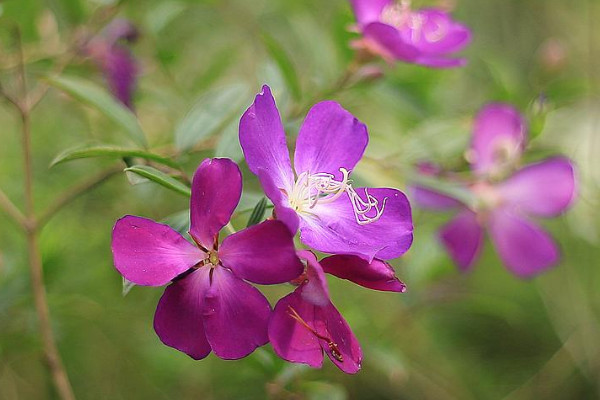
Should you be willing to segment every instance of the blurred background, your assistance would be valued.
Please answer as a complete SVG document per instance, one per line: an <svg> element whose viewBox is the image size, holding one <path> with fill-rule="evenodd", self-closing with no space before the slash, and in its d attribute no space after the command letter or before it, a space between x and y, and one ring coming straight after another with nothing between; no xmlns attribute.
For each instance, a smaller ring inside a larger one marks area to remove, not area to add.
<svg viewBox="0 0 600 400"><path fill-rule="evenodd" d="M185 222L188 199L153 183L141 183L121 172L61 210L41 233L41 247L53 329L76 395L84 399L600 399L600 220L598 212L600 204L600 45L600 2L593 0L482 0L414 1L415 7L440 5L452 8L454 17L472 28L474 41L464 54L470 61L464 69L434 70L412 65L381 66L383 73L340 91L336 84L354 57L348 43L355 35L347 30L354 20L347 0L122 0L0 0L0 80L9 92L18 86L18 46L15 29L21 32L28 81L32 87L64 68L64 75L84 77L106 87L103 74L79 47L115 17L127 18L140 30L137 42L129 44L141 73L132 104L154 152L177 156L189 176L206 156L228 156L240 161L246 182L240 211L251 209L261 195L257 181L244 165L236 136L239 117L264 82L272 87L290 135L295 135L308 106L320 99L334 98L370 127L368 154L355 170L354 180L374 186L392 186L404 189L415 162L429 160L454 169L463 165L473 116L487 101L508 101L520 108L530 118L532 138L526 158L531 161L562 152L575 160L580 184L578 201L566 215L542 222L561 245L562 264L533 280L519 281L503 267L491 246L486 246L481 260L471 274L459 274L436 240L435 231L449 216L414 210L415 242L404 258L391 262L409 290L403 294L374 292L341 280L329 280L332 300L347 320L364 348L363 369L355 376L346 376L326 360L321 371L279 361L268 344L240 362L224 361L212 355L200 362L162 344L152 329L153 312L163 289L135 287L123 298L121 277L112 266L110 235L115 220L127 213L162 220ZM9 218L0 212L0 399L57 399L44 363L31 292L23 234ZM64 190L105 168L119 165L116 159L100 158L73 161L48 168L53 159L65 149L91 143L131 146L123 129L95 109L52 87L32 114L32 125L36 205L40 212ZM19 207L23 204L19 117L6 101L0 102L0 186ZM273 303L291 290L292 286L261 287ZM249 213L239 212L234 227L244 228Z"/></svg>

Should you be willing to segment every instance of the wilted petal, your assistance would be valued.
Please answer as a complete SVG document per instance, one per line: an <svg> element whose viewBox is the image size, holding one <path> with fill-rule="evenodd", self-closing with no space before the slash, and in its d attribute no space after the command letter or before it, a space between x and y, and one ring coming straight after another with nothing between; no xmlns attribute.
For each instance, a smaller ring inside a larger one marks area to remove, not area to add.
<svg viewBox="0 0 600 400"><path fill-rule="evenodd" d="M410 198L417 207L425 209L436 210L451 210L463 207L462 203L455 199L432 189L421 186L415 186L417 185L409 187Z"/></svg>
<svg viewBox="0 0 600 400"><path fill-rule="evenodd" d="M451 257L461 270L465 271L471 268L479 256L483 243L483 230L477 219L476 214L469 210L464 210L443 227L441 229L439 233L440 240L447 250Z"/></svg>
<svg viewBox="0 0 600 400"><path fill-rule="evenodd" d="M296 144L294 160L296 174L299 175L304 172L308 172L312 174L325 173L333 174L337 180L341 180L342 174L339 169L343 167L348 171L352 170L363 154L368 142L367 127L336 102L330 101L324 101L314 105L308 113L300 129Z"/></svg>
<svg viewBox="0 0 600 400"><path fill-rule="evenodd" d="M550 235L533 223L517 215L506 210L497 210L490 215L488 227L491 238L504 264L515 274L523 278L533 276L558 263L560 255L559 251Z"/></svg>
<svg viewBox="0 0 600 400"><path fill-rule="evenodd" d="M378 22L374 22L367 25L363 32L369 50L380 55L389 61L395 60L399 60L407 62L413 62L422 54L415 47L408 43L403 39L400 31L389 25Z"/></svg>
<svg viewBox="0 0 600 400"><path fill-rule="evenodd" d="M113 229L111 245L115 267L126 279L139 285L156 286L164 285L202 260L206 255L186 240L177 232L168 226L160 224L148 219L134 216L125 216L117 221Z"/></svg>
<svg viewBox="0 0 600 400"><path fill-rule="evenodd" d="M294 178L289 157L289 151L287 147L285 133L279 113L269 87L265 85L256 97L254 102L243 115L240 121L239 132L239 138L249 169L258 176L260 168L268 173L276 187L284 189L289 193L294 182Z"/></svg>
<svg viewBox="0 0 600 400"><path fill-rule="evenodd" d="M352 254L361 256L371 260L375 257L382 259L390 259L398 257L406 252L412 243L412 219L410 205L405 195L396 189L380 188L368 188L368 194L378 199L380 204L387 198L382 216L375 222L361 225L356 222L355 214L348 195L345 193L332 203L323 204L319 203L311 210L312 215L302 215L300 228L302 241L309 246L320 251L335 254ZM362 199L366 199L365 188L359 188L355 191Z"/></svg>
<svg viewBox="0 0 600 400"><path fill-rule="evenodd" d="M475 172L482 174L487 174L506 163L519 158L523 149L527 128L526 123L517 109L507 104L496 103L485 106L478 114L475 121L471 145L472 155L472 167Z"/></svg>
<svg viewBox="0 0 600 400"><path fill-rule="evenodd" d="M225 238L219 250L219 256L223 264L233 270L238 277L260 284L273 284L286 282L292 280L302 274L303 266L296 254L292 235L286 226L280 221L268 220L235 233Z"/></svg>
<svg viewBox="0 0 600 400"><path fill-rule="evenodd" d="M197 360L205 357L210 353L211 348L206 338L203 320L203 314L205 297L210 285L209 276L210 268L202 267L184 278L177 281L166 288L158 304L154 319L154 329L163 343L187 354Z"/></svg>
<svg viewBox="0 0 600 400"><path fill-rule="evenodd" d="M285 360L291 362L307 364L312 367L321 367L323 360L323 352L318 338L308 329L292 317L293 309L306 321L313 321L315 318L315 312L316 306L302 299L300 287L292 293L279 300L275 307L269 323L268 331L271 344L276 354Z"/></svg>
<svg viewBox="0 0 600 400"><path fill-rule="evenodd" d="M218 267L213 270L211 286L206 296L204 315L206 334L208 340L215 354L224 359L237 359L245 357L259 347L268 342L267 328L271 309L267 300L257 289L237 277L230 271L223 267Z"/></svg>
<svg viewBox="0 0 600 400"><path fill-rule="evenodd" d="M190 234L203 246L207 249L212 249L215 237L218 233L229 221L233 212L239 201L242 189L242 177L238 166L231 159L221 158L205 159L198 168L193 179L190 206Z"/></svg>
<svg viewBox="0 0 600 400"><path fill-rule="evenodd" d="M375 259L371 263L360 257L349 255L334 255L321 260L320 264L325 272L336 276L342 279L346 279L364 287L376 290L399 292L404 292L406 288L404 284L396 276L392 267L383 261Z"/></svg>
<svg viewBox="0 0 600 400"><path fill-rule="evenodd" d="M541 216L554 216L564 211L573 201L575 194L575 181L573 165L569 159L562 157L557 157L526 166L504 182L500 184L497 188L504 201L510 205L530 214Z"/></svg>
<svg viewBox="0 0 600 400"><path fill-rule="evenodd" d="M380 17L385 7L393 4L393 0L350 0L351 5L357 21L361 25L365 25L371 22L375 22L380 20Z"/></svg>

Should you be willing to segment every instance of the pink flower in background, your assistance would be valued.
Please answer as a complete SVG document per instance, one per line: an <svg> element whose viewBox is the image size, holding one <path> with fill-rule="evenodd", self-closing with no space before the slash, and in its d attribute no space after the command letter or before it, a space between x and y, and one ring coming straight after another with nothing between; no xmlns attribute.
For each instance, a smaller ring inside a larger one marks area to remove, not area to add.
<svg viewBox="0 0 600 400"><path fill-rule="evenodd" d="M325 272L354 282L364 287L385 291L404 292L406 286L395 277L393 269L387 264L379 260L374 260L370 263L360 257L347 255L341 256L337 255L326 258L319 263L311 251L299 251L298 255L307 263L305 274L299 279L300 284L295 291L281 299L276 305L269 324L269 338L276 353L287 361L307 364L312 367L322 367L325 352L332 362L344 372L352 374L358 372L361 366L362 353L359 343L345 320L330 300Z"/></svg>
<svg viewBox="0 0 600 400"><path fill-rule="evenodd" d="M463 25L452 20L451 16L444 11L432 8L416 10L411 10L409 0L398 3L393 0L350 0L357 22L357 28L363 37L354 43L355 47L360 48L381 56L389 62L398 61L413 63L436 68L446 68L462 66L466 64L466 60L462 58L453 58L452 54L465 48L471 42L471 31Z"/></svg>
<svg viewBox="0 0 600 400"><path fill-rule="evenodd" d="M458 214L440 230L439 237L449 254L461 270L468 270L475 264L482 248L485 228L503 263L516 275L522 277L531 277L558 263L560 257L559 250L550 235L532 221L530 217L552 217L563 213L572 203L576 195L576 185L573 166L570 160L564 157L552 157L539 162L527 165L515 171L525 145L527 129L522 116L511 106L503 104L490 104L482 109L476 120L470 150L468 154L474 181L461 183L473 194L476 203L468 205L450 196L440 193L429 187L417 186L412 187L412 197L416 204L423 208L435 210L458 210Z"/></svg>
<svg viewBox="0 0 600 400"><path fill-rule="evenodd" d="M132 99L136 84L138 69L137 64L127 45L136 41L138 36L138 31L128 20L122 19L116 19L106 26L102 32L87 43L84 49L85 53L91 57L98 65L102 71L111 91L116 98L129 108L133 109Z"/></svg>
<svg viewBox="0 0 600 400"><path fill-rule="evenodd" d="M295 175L291 163L285 134L278 109L268 86L264 86L262 91L241 118L239 130L240 141L249 169L258 176L266 194L274 204L276 218L284 222L294 234L300 229L301 242L319 251L335 254L355 254L371 260L375 257L382 259L397 258L408 250L412 242L412 219L410 205L405 195L397 189L387 188L354 188L349 178L352 170L362 157L368 142L367 127L336 102L324 101L312 106L299 131L294 157Z"/></svg>
<svg viewBox="0 0 600 400"><path fill-rule="evenodd" d="M171 228L142 217L126 216L117 221L112 234L112 248L115 267L126 279L139 285L158 286L172 282L166 289L157 306L154 322L155 332L165 344L184 352L194 359L202 359L212 351L222 359L236 359L244 357L268 341L267 329L271 308L265 297L246 281L262 284L275 284L292 280L302 273L303 267L295 252L292 235L284 224L278 221L267 221L230 235L219 246L218 233L228 223L241 195L242 179L238 166L230 159L205 159L194 174L190 207L190 233L195 245Z"/></svg>

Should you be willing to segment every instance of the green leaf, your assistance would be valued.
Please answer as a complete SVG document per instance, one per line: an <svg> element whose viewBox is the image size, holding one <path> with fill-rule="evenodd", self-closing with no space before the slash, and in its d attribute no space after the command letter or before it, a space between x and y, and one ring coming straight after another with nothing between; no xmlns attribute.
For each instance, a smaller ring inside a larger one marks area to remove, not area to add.
<svg viewBox="0 0 600 400"><path fill-rule="evenodd" d="M293 98L297 100L301 99L301 90L297 73L291 60L283 47L272 37L264 32L263 37L263 41L268 52L277 65L280 70L282 75Z"/></svg>
<svg viewBox="0 0 600 400"><path fill-rule="evenodd" d="M209 137L227 124L231 119L239 114L239 109L249 100L246 98L248 91L248 87L244 84L235 84L233 85L216 89L209 92L202 96L179 124L175 132L175 144L177 149L181 151L189 150L199 142Z"/></svg>
<svg viewBox="0 0 600 400"><path fill-rule="evenodd" d="M143 147L147 146L145 135L136 116L109 93L101 87L90 81L77 77L60 76L47 78L47 81L53 86L72 96L76 99L86 104L95 108L111 120L122 128L129 134L130 138Z"/></svg>
<svg viewBox="0 0 600 400"><path fill-rule="evenodd" d="M157 169L149 166L141 165L135 165L126 169L123 171L135 174L154 182L183 195L190 197L191 195L191 189L181 182Z"/></svg>
<svg viewBox="0 0 600 400"><path fill-rule="evenodd" d="M180 167L178 163L168 158L142 150L99 145L101 146L80 147L66 150L55 157L49 166L52 167L61 163L77 159L100 157L116 158L133 157L141 158L152 161L174 168L178 168Z"/></svg>
<svg viewBox="0 0 600 400"><path fill-rule="evenodd" d="M247 226L248 227L255 225L261 222L264 216L267 206L267 202L266 198L263 197L256 205L253 210L250 216L248 221Z"/></svg>

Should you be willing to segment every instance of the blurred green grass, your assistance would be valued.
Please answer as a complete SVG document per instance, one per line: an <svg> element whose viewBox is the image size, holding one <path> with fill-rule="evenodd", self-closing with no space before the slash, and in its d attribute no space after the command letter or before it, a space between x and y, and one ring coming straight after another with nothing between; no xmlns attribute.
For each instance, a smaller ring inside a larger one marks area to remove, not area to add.
<svg viewBox="0 0 600 400"><path fill-rule="evenodd" d="M406 294L377 293L330 278L332 298L359 338L364 352L364 367L357 376L345 376L327 361L321 371L292 366L276 359L268 345L242 361L225 362L212 355L199 363L161 344L152 329L152 317L161 289L135 287L125 299L121 295L121 278L111 265L110 234L114 220L127 213L161 219L187 207L187 199L150 184L130 186L123 174L76 201L53 219L40 237L54 329L75 391L79 399L258 399L262 398L353 399L587 399L600 398L600 281L598 235L599 140L598 135L600 50L597 45L599 1L519 0L458 0L454 16L474 29L474 44L465 52L471 63L462 70L436 71L405 64L386 68L386 77L372 84L364 84L333 96L369 126L371 139L366 158L356 170L357 178L378 185L405 187L406 174L414 162L427 158L445 165L459 161L469 134L470 118L487 100L511 101L525 111L542 92L547 96L548 117L540 135L531 143L531 159L559 151L573 157L578 165L581 198L570 213L545 224L559 241L564 255L561 265L533 281L518 281L503 268L489 245L473 274L459 275L435 241L435 230L447 217L415 211L416 239L411 252L393 264L409 289ZM131 19L143 33L134 50L143 72L136 96L136 110L153 147L171 144L176 125L207 89L243 82L257 92L263 82L270 84L284 113L307 101L338 78L352 58L346 28L353 21L347 2L266 0L184 1L119 1L117 14ZM31 298L22 236L5 216L0 213L0 399L52 399L52 385L44 368ZM52 90L33 114L36 196L40 211L63 189L106 166L109 160L81 160L47 169L53 157L64 149L90 141L124 144L127 136L99 114ZM0 3L0 77L5 85L14 80L14 70L6 67L15 51L11 33L15 22L21 27L28 51L52 54L56 40L67 41L106 0L7 0ZM0 185L20 206L22 179L18 121L6 102L0 104ZM265 34L275 39L287 53L298 76L301 99L296 101L261 40ZM103 80L89 63L73 62L66 72ZM46 56L28 66L31 80L46 73L53 63ZM213 155L210 149L186 156L185 167L189 174L204 157ZM244 168L247 192L258 192L257 180ZM290 287L263 288L273 302ZM547 49L557 42L559 58ZM287 121L291 132L300 121ZM233 225L243 227L246 221L240 217Z"/></svg>

